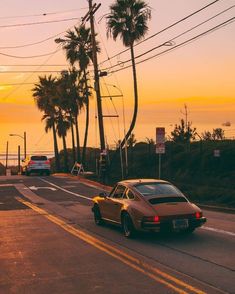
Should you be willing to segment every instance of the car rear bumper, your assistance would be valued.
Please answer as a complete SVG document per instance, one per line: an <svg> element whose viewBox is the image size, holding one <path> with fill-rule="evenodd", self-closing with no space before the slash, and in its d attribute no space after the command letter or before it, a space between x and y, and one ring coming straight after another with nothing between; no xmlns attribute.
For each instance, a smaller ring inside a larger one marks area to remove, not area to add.
<svg viewBox="0 0 235 294"><path fill-rule="evenodd" d="M153 222L141 222L141 227L140 229L144 231L167 232L165 231L179 231L192 230L203 225L207 220L205 217L201 217L200 219L192 218L193 219L188 219L188 226L189 227L185 228L174 229L173 224L173 220L164 221L155 223Z"/></svg>

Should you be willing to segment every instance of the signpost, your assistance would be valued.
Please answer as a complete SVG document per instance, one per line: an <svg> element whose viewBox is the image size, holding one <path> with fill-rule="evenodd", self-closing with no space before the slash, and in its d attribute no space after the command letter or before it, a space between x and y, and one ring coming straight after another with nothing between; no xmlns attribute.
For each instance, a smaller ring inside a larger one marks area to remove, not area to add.
<svg viewBox="0 0 235 294"><path fill-rule="evenodd" d="M161 154L165 154L165 128L163 127L158 127L160 128L156 128L156 154L159 154L159 159L158 174L159 180L161 177Z"/></svg>

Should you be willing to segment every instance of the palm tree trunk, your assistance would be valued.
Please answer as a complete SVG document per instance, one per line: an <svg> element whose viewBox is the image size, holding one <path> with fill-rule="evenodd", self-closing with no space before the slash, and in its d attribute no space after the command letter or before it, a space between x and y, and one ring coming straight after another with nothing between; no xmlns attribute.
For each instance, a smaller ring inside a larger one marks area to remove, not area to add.
<svg viewBox="0 0 235 294"><path fill-rule="evenodd" d="M125 135L125 136L121 143L121 147L123 147L126 141L127 141L131 134L135 126L137 116L138 108L138 96L137 79L136 69L134 51L133 44L131 44L130 48L131 52L131 56L133 73L134 92L134 108L132 120L130 125L129 129Z"/></svg>
<svg viewBox="0 0 235 294"><path fill-rule="evenodd" d="M86 91L86 124L84 137L84 141L82 153L82 160L83 166L86 162L86 150L88 134L89 124L89 102L88 87L86 71L85 69L84 72L85 85Z"/></svg>
<svg viewBox="0 0 235 294"><path fill-rule="evenodd" d="M56 167L56 171L59 172L60 170L60 161L58 147L56 132L56 129L55 124L53 121L53 125L52 127L53 133L54 147L55 161Z"/></svg>
<svg viewBox="0 0 235 294"><path fill-rule="evenodd" d="M70 126L71 130L72 142L72 148L73 154L72 152L73 156L73 161L75 164L76 159L75 144L74 132L73 125L73 120L71 112L70 114Z"/></svg>
<svg viewBox="0 0 235 294"><path fill-rule="evenodd" d="M80 149L80 144L79 133L78 124L78 120L76 116L75 118L75 130L76 134L77 148L77 162L81 163L79 162L81 162Z"/></svg>
<svg viewBox="0 0 235 294"><path fill-rule="evenodd" d="M67 149L65 136L63 134L62 139L63 143L64 157L64 171L67 172L68 172L68 158Z"/></svg>

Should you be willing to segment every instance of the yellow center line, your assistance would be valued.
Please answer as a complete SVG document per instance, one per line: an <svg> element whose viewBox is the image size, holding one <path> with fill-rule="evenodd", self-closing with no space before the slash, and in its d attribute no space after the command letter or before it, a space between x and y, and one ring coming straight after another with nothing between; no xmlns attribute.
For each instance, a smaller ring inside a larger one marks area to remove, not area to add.
<svg viewBox="0 0 235 294"><path fill-rule="evenodd" d="M45 217L54 223L58 225L71 234L79 238L95 247L117 259L121 261L127 265L144 274L148 276L154 280L164 285L178 293L183 294L189 294L186 291L177 287L176 286L180 286L191 291L197 294L206 294L206 293L178 279L148 264L143 262L136 258L112 246L107 244L96 238L90 235L79 229L75 228L59 218L50 214L46 211L34 205L33 204L18 197L15 198L19 201ZM171 284L170 282L177 284L175 285ZM158 276L154 275L157 274ZM164 280L167 279L168 281Z"/></svg>

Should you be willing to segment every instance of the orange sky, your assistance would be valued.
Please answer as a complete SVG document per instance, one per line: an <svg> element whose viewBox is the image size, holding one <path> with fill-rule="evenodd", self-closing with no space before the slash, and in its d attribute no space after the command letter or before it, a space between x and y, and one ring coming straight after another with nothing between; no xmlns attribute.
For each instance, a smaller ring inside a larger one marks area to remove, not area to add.
<svg viewBox="0 0 235 294"><path fill-rule="evenodd" d="M235 99L235 76L234 72L235 62L234 54L235 50L235 26L234 22L189 44L157 58L152 59L137 66L140 107L136 127L134 131L138 140L143 140L147 137L155 138L155 126L165 126L169 135L172 127L183 116L184 104L188 106L190 119L199 132L222 126L223 122L230 121L232 125L226 129L226 136L235 136L234 125ZM16 146L21 143L20 138L7 136L11 133L23 134L26 130L28 141L28 149L32 151L52 149L52 134L44 135L44 126L40 119L42 115L36 108L33 101L31 89L33 85L17 85L5 86L5 84L28 83L36 83L39 73L26 73L21 71L38 70L40 65L60 64L65 66L57 67L42 66L44 70L60 70L66 68L66 62L63 52L38 58L12 58L1 55L1 53L24 57L52 52L58 48L53 39L35 46L10 49L5 47L22 45L40 41L64 31L76 24L75 20L50 24L5 28L1 26L78 17L78 21L86 13L87 1L57 0L55 8L53 1L7 0L1 0L0 34L1 38L0 51L0 126L1 130L0 145L0 152L4 152L7 139L12 153L17 151ZM228 8L228 11L176 40L175 45L225 21L234 16L235 8L229 9L235 1L220 0L208 9L167 31L136 47L136 55L144 52L167 41L186 30L215 15ZM149 24L149 36L200 8L213 1L175 0L148 0L149 4L152 8L152 18ZM130 68L111 75L101 81L103 94L108 94L104 83L118 86L124 94L126 120L126 129L131 119L133 104L132 73ZM104 20L98 23L99 18L108 12L108 7L112 0L102 1L102 5L96 15L97 23L96 29L103 53L97 58L101 61L119 52L124 49L120 41L107 40ZM123 135L122 98L115 98L114 103L120 116L119 121L115 119L105 119L105 129L107 141L111 145ZM95 120L95 99L92 99L91 122L89 145L93 146L98 145L98 137ZM114 114L115 112L111 102L107 98L103 103L103 114ZM130 57L128 52L111 60L113 65ZM119 94L118 90L111 86L107 86L111 94ZM83 139L84 115L80 117L81 133ZM163 47L145 56L148 57L165 49ZM35 16L45 13L54 13L44 16ZM6 71L20 71L14 74ZM110 66L106 62L103 67Z"/></svg>

